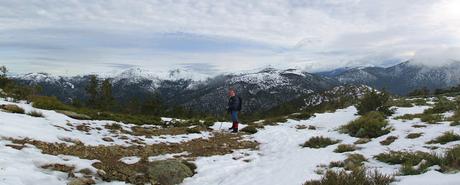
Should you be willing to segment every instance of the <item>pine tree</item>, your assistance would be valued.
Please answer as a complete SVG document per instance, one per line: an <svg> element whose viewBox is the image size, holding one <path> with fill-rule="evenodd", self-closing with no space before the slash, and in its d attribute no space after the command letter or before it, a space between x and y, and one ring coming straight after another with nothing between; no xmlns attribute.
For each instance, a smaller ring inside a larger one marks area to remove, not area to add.
<svg viewBox="0 0 460 185"><path fill-rule="evenodd" d="M4 66L0 66L0 88L2 88L6 87L9 82L9 81L6 74L8 71L6 67Z"/></svg>
<svg viewBox="0 0 460 185"><path fill-rule="evenodd" d="M87 100L87 105L88 107L92 107L94 108L99 107L98 96L99 98L98 87L98 83L99 83L96 75L92 75L91 74L90 79L88 86L86 87L86 91L89 97L88 102Z"/></svg>
<svg viewBox="0 0 460 185"><path fill-rule="evenodd" d="M389 106L388 105L388 101L390 100L390 96L386 91L380 92L375 91L377 90L371 90L370 92L366 93L359 103L356 107L359 115L364 115L368 113L373 111L377 111L381 112L385 115L388 116L392 114L393 113Z"/></svg>
<svg viewBox="0 0 460 185"><path fill-rule="evenodd" d="M112 86L111 79L105 79L102 84L101 91L101 108L104 110L112 110L115 104L115 100L112 93Z"/></svg>

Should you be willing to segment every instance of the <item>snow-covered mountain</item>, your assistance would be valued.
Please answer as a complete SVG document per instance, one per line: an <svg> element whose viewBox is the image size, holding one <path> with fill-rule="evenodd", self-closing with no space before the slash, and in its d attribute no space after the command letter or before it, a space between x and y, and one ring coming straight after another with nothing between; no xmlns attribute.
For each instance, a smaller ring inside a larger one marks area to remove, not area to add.
<svg viewBox="0 0 460 185"><path fill-rule="evenodd" d="M344 84L365 84L380 89L384 88L393 93L404 95L413 90L425 87L432 90L439 88L444 88L460 84L460 62L452 62L448 64L440 66L429 66L415 63L415 62L408 61L386 68L378 67L352 68L329 76Z"/></svg>
<svg viewBox="0 0 460 185"><path fill-rule="evenodd" d="M211 78L204 76L193 76L194 74L189 71L183 70L173 70L168 72L168 74L161 74L138 68L131 68L124 71L99 77L101 81L106 78L112 79L114 96L118 101L125 102L134 98L141 100L150 96L153 92L158 93L165 104L172 106L184 106L190 109L213 113L217 114L225 110L226 98L226 92L229 87L233 87L237 89L239 94L244 97L245 111L250 112L257 110L266 110L279 104L310 93L323 91L331 88L337 85L336 81L313 74L303 72L297 69L280 69L268 68L257 71L243 73L222 75ZM43 94L55 96L65 101L73 99L79 99L84 101L88 97L85 93L85 88L88 84L90 75L83 76L67 77L54 76L44 73L35 73L14 77L18 82L29 85L39 85L43 87Z"/></svg>

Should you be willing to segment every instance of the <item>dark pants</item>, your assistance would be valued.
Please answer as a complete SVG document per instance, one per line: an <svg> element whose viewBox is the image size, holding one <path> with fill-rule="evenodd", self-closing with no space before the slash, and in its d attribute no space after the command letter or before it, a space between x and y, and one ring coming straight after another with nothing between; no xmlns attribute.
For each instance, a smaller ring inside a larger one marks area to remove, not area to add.
<svg viewBox="0 0 460 185"><path fill-rule="evenodd" d="M232 111L231 113L231 117L233 124L232 128L233 127L234 128L238 128L238 111Z"/></svg>

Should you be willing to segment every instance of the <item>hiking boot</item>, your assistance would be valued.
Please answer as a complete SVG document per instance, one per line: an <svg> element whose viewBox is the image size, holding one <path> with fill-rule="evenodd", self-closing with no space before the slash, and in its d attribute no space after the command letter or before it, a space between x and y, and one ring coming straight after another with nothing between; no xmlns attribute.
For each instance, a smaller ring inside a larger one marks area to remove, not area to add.
<svg viewBox="0 0 460 185"><path fill-rule="evenodd" d="M231 127L227 130L233 130L233 127Z"/></svg>
<svg viewBox="0 0 460 185"><path fill-rule="evenodd" d="M233 133L238 133L238 128L231 128L233 129L232 132Z"/></svg>

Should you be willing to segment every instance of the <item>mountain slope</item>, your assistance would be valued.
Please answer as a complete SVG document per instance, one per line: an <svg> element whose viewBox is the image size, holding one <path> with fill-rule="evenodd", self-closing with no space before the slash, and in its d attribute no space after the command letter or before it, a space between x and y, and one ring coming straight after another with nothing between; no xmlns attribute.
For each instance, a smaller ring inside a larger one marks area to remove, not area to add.
<svg viewBox="0 0 460 185"><path fill-rule="evenodd" d="M142 69L134 68L122 72L111 77L113 85L113 93L115 98L122 103L126 103L131 100L135 99L140 102L145 100L154 94L158 95L164 104L170 107L181 106L194 111L220 115L225 112L227 99L226 91L231 87L238 89L238 94L244 98L244 112L249 113L266 110L273 107L301 96L315 92L320 92L331 88L337 85L337 81L327 78L293 69L281 70L269 68L254 72L246 73L222 75L204 80L198 81L193 79L186 73L179 71L172 71L168 77L162 78ZM58 77L43 73L36 73L15 77L16 81L22 84L31 85L39 85L43 87L43 95L56 96L60 99L66 102L76 99L84 102L88 98L85 92L85 88L89 82L90 76ZM105 80L100 77L100 81Z"/></svg>
<svg viewBox="0 0 460 185"><path fill-rule="evenodd" d="M397 65L386 68L378 67L354 68L332 75L333 78L344 84L365 84L380 89L386 88L385 89L393 93L404 95L415 89L426 87L431 90L453 86L460 84L460 62L453 62L449 64L441 66L429 66L417 64L409 61Z"/></svg>

